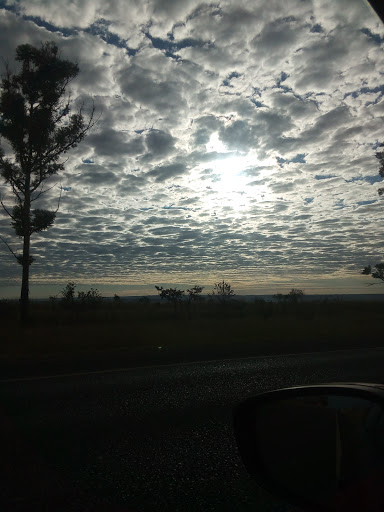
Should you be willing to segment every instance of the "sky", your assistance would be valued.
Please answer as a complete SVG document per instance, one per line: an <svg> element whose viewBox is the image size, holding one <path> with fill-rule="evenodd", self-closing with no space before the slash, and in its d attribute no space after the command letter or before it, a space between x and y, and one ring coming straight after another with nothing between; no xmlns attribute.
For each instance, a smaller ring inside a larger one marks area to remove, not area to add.
<svg viewBox="0 0 384 512"><path fill-rule="evenodd" d="M65 169L46 186L54 186L35 206L56 209L61 186L62 196L54 228L32 237L31 298L58 294L68 281L76 282L79 290L96 287L105 295L155 295L155 284L186 289L198 283L207 294L217 281L229 281L236 294L263 294L286 293L294 286L308 293L384 293L384 283L359 274L364 265L382 262L384 243L384 198L376 194L381 182L375 151L383 139L384 91L384 26L363 0L235 0L207 3L191 0L63 0L0 0L0 56L16 70L15 47L26 42L39 47L43 41L55 41L63 58L78 62L81 71L70 87L74 105L94 101L100 120L81 144L66 155ZM0 298L19 296L21 269L4 243L0 245ZM16 237L4 212L0 212L0 234L16 252L22 241ZM0 182L0 193L5 205L12 207L13 197L8 186Z"/></svg>

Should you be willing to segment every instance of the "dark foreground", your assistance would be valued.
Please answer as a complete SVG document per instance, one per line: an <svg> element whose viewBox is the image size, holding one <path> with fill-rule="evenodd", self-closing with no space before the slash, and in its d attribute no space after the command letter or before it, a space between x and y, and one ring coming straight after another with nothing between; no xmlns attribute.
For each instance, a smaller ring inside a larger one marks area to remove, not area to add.
<svg viewBox="0 0 384 512"><path fill-rule="evenodd" d="M45 510L40 504L43 499L49 503L47 510L212 511L284 510L249 481L238 456L232 433L231 412L234 405L246 397L261 391L285 386L332 381L347 381L384 382L384 349L366 349L320 354L270 357L134 369L58 377L4 380L0 384L1 510Z"/></svg>

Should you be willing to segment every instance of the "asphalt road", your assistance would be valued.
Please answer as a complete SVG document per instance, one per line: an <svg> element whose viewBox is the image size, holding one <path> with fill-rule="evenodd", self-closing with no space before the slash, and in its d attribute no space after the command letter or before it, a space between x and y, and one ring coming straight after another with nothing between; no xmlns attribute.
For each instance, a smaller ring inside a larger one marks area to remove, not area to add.
<svg viewBox="0 0 384 512"><path fill-rule="evenodd" d="M159 366L41 378L0 380L0 447L1 459L0 488L0 510L62 510L191 511L249 511L288 510L255 486L248 478L237 453L232 432L231 413L233 406L243 399L261 391L293 385L338 381L384 382L384 348L323 353L226 360L178 365ZM46 509L39 506L44 500L50 504Z"/></svg>

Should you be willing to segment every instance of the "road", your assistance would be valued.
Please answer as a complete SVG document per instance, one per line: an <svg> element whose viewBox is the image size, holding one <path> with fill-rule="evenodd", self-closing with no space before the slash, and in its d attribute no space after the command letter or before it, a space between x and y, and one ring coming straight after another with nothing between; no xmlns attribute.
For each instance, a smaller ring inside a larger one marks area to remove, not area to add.
<svg viewBox="0 0 384 512"><path fill-rule="evenodd" d="M260 391L293 385L338 381L384 382L384 349L372 349L214 361L179 365L159 366L41 378L0 380L0 400L2 471L1 510L37 510L42 493L54 510L102 510L151 511L253 511L284 510L249 480L238 456L232 433L231 410L241 400Z"/></svg>

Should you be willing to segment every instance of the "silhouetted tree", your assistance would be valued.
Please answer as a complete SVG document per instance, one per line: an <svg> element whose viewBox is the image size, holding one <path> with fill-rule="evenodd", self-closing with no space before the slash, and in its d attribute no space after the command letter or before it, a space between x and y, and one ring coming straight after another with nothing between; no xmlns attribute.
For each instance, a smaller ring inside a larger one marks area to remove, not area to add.
<svg viewBox="0 0 384 512"><path fill-rule="evenodd" d="M220 303L225 303L235 295L234 290L233 290L231 285L223 280L222 282L216 283L215 282L213 290L210 295L211 297L215 297Z"/></svg>
<svg viewBox="0 0 384 512"><path fill-rule="evenodd" d="M288 299L294 301L292 302L296 302L300 299L305 295L304 291L301 289L294 289L294 288L288 293L287 297Z"/></svg>
<svg viewBox="0 0 384 512"><path fill-rule="evenodd" d="M369 275L376 279L380 279L380 280L384 281L384 262L376 264L372 269L371 265L365 266L361 273L361 274L365 275ZM382 150L376 152L375 156L379 161L380 166L379 171L380 176L384 178L384 151ZM380 196L384 195L384 187L378 189L378 193ZM384 143L379 145L379 148L384 148Z"/></svg>
<svg viewBox="0 0 384 512"><path fill-rule="evenodd" d="M188 296L187 308L188 318L191 319L193 314L198 315L200 311L200 306L203 301L203 297L201 296L202 290L203 292L204 287L196 285L187 290Z"/></svg>
<svg viewBox="0 0 384 512"><path fill-rule="evenodd" d="M75 113L71 113L71 99L66 94L66 88L79 72L78 64L60 58L56 44L52 42L47 42L36 48L29 44L19 45L16 49L16 61L22 64L19 73L12 72L7 65L6 72L1 81L0 104L0 139L4 138L8 142L13 154L7 158L0 145L0 175L10 186L15 197L15 206L9 211L1 201L2 206L11 219L11 224L17 234L23 241L22 254L17 254L6 244L16 259L22 266L22 280L20 300L21 323L26 323L28 319L29 293L29 268L33 260L30 254L30 239L32 234L46 230L54 224L57 210L32 209L30 205L50 189L44 189L44 182L64 169L64 162L60 159L62 155L82 141L94 123L94 106L87 122L83 114L84 104Z"/></svg>
<svg viewBox="0 0 384 512"><path fill-rule="evenodd" d="M379 169L379 173L382 178L384 178L384 152L382 149L381 151L377 151L375 155L376 157L379 161L380 166ZM378 191L378 193L380 196L384 194L384 188L379 188ZM383 143L381 144L380 144L379 148L384 148L384 143Z"/></svg>
<svg viewBox="0 0 384 512"><path fill-rule="evenodd" d="M172 303L174 310L176 316L178 309L180 309L180 306L183 299L184 294L184 290L178 290L175 288L164 288L161 286L155 286L156 290L159 292L160 298L161 300L165 300Z"/></svg>
<svg viewBox="0 0 384 512"><path fill-rule="evenodd" d="M102 296L98 290L93 288L91 288L91 289L85 292L78 292L78 299L80 303L84 306L89 306L94 307L102 302Z"/></svg>
<svg viewBox="0 0 384 512"><path fill-rule="evenodd" d="M277 300L278 302L287 301L296 302L300 299L305 295L304 291L301 289L296 289L292 288L288 294L282 294L280 293L273 295L273 298Z"/></svg>
<svg viewBox="0 0 384 512"><path fill-rule="evenodd" d="M371 275L373 278L378 279L384 281L384 262L375 265L373 268L369 265L364 268L361 273L361 274L366 275Z"/></svg>
<svg viewBox="0 0 384 512"><path fill-rule="evenodd" d="M154 286L159 293L161 300L166 300L174 305L175 310L176 312L177 306L181 301L183 297L184 293L184 290L180 290L173 288L164 289L163 287Z"/></svg>
<svg viewBox="0 0 384 512"><path fill-rule="evenodd" d="M68 282L66 286L62 289L60 293L62 298L61 299L64 306L69 307L73 307L74 302L75 298L75 290L76 286L74 282Z"/></svg>
<svg viewBox="0 0 384 512"><path fill-rule="evenodd" d="M189 302L192 302L201 301L202 297L201 296L202 290L203 292L204 287L203 287L196 285L190 289L187 289L188 297Z"/></svg>

